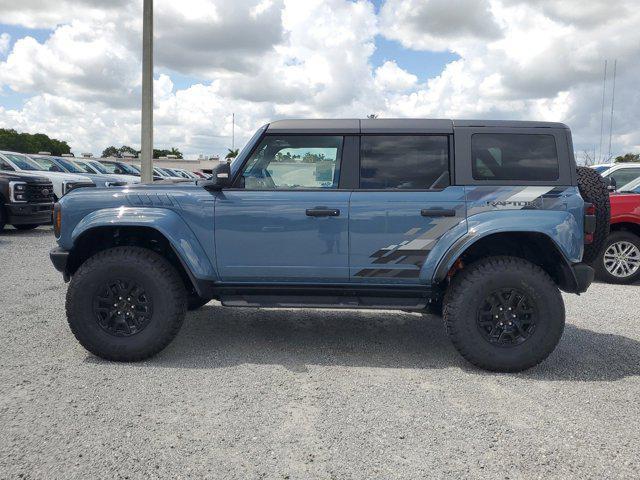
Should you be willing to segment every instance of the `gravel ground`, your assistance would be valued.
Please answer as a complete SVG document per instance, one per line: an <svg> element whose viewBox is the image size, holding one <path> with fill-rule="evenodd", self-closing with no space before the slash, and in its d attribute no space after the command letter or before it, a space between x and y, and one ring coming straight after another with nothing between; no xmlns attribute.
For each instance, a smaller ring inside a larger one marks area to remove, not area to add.
<svg viewBox="0 0 640 480"><path fill-rule="evenodd" d="M63 309L66 286L47 258L54 241L49 228L28 232L6 231L0 239L0 478L179 478L268 479L511 478L638 478L640 443L640 371L639 287L596 284L582 297L566 295L568 325L558 349L541 366L519 375L485 373L465 364L448 341L438 318L395 312L227 309L213 303L189 315L177 339L156 358L137 364L116 364L97 359L82 349L68 330Z"/></svg>

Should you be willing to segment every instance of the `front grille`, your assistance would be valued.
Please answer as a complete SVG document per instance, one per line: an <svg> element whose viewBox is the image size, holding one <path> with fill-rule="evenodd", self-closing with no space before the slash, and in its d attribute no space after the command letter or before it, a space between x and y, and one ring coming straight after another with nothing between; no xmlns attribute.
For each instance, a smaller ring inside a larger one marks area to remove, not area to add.
<svg viewBox="0 0 640 480"><path fill-rule="evenodd" d="M27 201L33 203L48 203L54 201L54 196L53 187L51 183L40 183L38 184L27 184L26 189L26 193Z"/></svg>

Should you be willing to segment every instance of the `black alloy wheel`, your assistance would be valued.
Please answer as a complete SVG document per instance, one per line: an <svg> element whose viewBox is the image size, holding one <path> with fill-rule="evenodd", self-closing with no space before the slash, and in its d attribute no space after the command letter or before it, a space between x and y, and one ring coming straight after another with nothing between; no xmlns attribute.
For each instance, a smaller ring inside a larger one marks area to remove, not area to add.
<svg viewBox="0 0 640 480"><path fill-rule="evenodd" d="M152 300L142 287L134 281L125 279L114 279L106 282L94 295L93 305L94 317L98 324L105 332L118 337L126 337L134 335L142 331L150 323L153 313Z"/></svg>
<svg viewBox="0 0 640 480"><path fill-rule="evenodd" d="M490 293L479 307L477 314L477 326L483 338L490 343L502 347L512 347L524 343L535 331L537 314L534 301L521 290L514 288L501 288Z"/></svg>

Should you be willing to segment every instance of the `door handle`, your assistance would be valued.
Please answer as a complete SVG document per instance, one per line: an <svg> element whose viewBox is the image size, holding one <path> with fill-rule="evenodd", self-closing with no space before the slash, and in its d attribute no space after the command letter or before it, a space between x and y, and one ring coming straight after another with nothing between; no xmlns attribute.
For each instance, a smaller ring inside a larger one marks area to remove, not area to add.
<svg viewBox="0 0 640 480"><path fill-rule="evenodd" d="M324 207L318 207L316 208L306 210L306 215L312 217L336 217L340 215L340 209L331 209Z"/></svg>
<svg viewBox="0 0 640 480"><path fill-rule="evenodd" d="M433 208L435 209L421 209L421 216L428 217L455 217L456 213L454 209L439 209Z"/></svg>

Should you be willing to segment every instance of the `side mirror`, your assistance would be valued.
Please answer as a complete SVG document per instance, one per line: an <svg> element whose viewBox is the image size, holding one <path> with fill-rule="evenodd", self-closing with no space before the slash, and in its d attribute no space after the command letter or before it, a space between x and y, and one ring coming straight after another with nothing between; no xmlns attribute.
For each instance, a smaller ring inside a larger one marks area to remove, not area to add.
<svg viewBox="0 0 640 480"><path fill-rule="evenodd" d="M226 162L220 162L213 170L213 174L211 180L207 182L206 187L212 190L220 190L231 185L231 172L230 165Z"/></svg>
<svg viewBox="0 0 640 480"><path fill-rule="evenodd" d="M617 188L617 183L615 179L612 177L610 176L605 178L605 182L607 183L607 187L608 191L613 192L615 192Z"/></svg>

